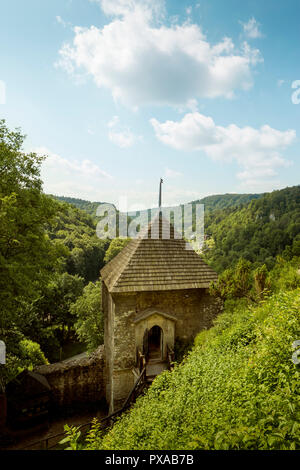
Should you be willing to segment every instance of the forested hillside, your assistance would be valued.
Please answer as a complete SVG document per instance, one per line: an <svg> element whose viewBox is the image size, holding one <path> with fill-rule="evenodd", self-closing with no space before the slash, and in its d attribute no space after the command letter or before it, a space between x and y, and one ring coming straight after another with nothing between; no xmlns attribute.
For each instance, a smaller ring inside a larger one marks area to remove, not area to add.
<svg viewBox="0 0 300 470"><path fill-rule="evenodd" d="M259 194L230 194L211 196L193 202L204 204L205 208L205 234L206 240L203 254L207 262L219 273L235 264L239 258L243 258L259 266L265 263L269 269L274 266L277 255L281 254L287 259L300 255L300 185L271 193ZM58 199L67 201L94 215L99 203L92 203L75 199L58 197Z"/></svg>
<svg viewBox="0 0 300 470"><path fill-rule="evenodd" d="M51 196L54 198L59 201L70 204L78 208L79 209L83 210L95 218L97 207L102 203L98 202L92 202L76 198L67 197L61 196Z"/></svg>
<svg viewBox="0 0 300 470"><path fill-rule="evenodd" d="M96 234L96 224L95 219L82 210L76 208L69 204L59 204L59 210L57 214L51 222L45 226L47 235L54 244L61 244L69 250L65 262L65 268L68 273L73 275L77 274L83 278L86 283L90 281L96 281L99 277L100 270L104 265L104 260L105 254L110 242L107 240L100 240Z"/></svg>
<svg viewBox="0 0 300 470"><path fill-rule="evenodd" d="M230 208L239 207L247 204L253 200L256 200L263 196L261 194L225 194L221 195L216 195L208 196L199 200L193 201L200 204L204 204L205 208L205 211L209 211Z"/></svg>
<svg viewBox="0 0 300 470"><path fill-rule="evenodd" d="M224 194L222 195L215 195L206 197L192 202L206 205L205 206L205 210L209 211L212 210L224 209L230 207L239 207L248 204L250 201L258 199L263 195L259 194ZM84 210L91 215L95 217L97 208L101 202L92 202L85 200L75 198L60 196L51 196L60 201L68 203L73 205L82 210Z"/></svg>
<svg viewBox="0 0 300 470"><path fill-rule="evenodd" d="M235 264L241 257L253 263L257 266L264 264L270 269L275 263L277 255L282 254L286 259L290 259L294 256L300 256L300 185L263 195L260 199L252 201L242 208L227 208L223 210L207 211L205 222L205 233L208 238L207 249L205 256L206 260L220 273L225 269Z"/></svg>

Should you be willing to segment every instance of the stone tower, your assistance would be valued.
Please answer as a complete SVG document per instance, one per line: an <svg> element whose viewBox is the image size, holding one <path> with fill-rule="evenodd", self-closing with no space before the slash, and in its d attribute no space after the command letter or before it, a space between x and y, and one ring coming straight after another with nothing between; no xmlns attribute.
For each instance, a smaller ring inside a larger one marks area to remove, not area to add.
<svg viewBox="0 0 300 470"><path fill-rule="evenodd" d="M217 275L190 246L188 250L186 240L176 238L173 227L164 220L156 220L144 234L130 242L115 258L102 269L102 305L104 316L105 353L106 363L106 396L112 413L121 406L132 388L137 377L137 358L139 353L143 354L149 362L155 359L163 364L167 357L168 351L173 349L176 341L180 340L186 342L193 339L199 331L211 327L213 318L220 312L220 303L209 295L208 288L211 282L217 280Z"/></svg>

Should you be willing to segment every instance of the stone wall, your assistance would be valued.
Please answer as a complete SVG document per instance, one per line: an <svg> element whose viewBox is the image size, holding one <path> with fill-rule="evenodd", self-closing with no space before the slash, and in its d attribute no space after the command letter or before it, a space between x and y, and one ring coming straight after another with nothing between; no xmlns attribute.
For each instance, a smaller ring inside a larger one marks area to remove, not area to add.
<svg viewBox="0 0 300 470"><path fill-rule="evenodd" d="M132 294L113 294L113 298L115 305L115 342L118 341L120 351L117 356L123 356L120 352L128 354L128 340L131 344L134 340L134 334L132 322L134 315L149 308L155 309L156 308L176 318L175 337L184 340L189 340L194 339L198 332L211 327L214 319L220 312L222 308L222 302L210 295L207 289L188 289L186 290L160 291L152 292L140 292ZM122 340L126 336L126 341Z"/></svg>
<svg viewBox="0 0 300 470"><path fill-rule="evenodd" d="M62 362L54 364L41 366L37 367L35 371L46 377L51 387L52 392L53 404L57 407L63 408L68 406L87 405L101 401L105 396L104 363L104 349L101 345L91 356L68 362Z"/></svg>

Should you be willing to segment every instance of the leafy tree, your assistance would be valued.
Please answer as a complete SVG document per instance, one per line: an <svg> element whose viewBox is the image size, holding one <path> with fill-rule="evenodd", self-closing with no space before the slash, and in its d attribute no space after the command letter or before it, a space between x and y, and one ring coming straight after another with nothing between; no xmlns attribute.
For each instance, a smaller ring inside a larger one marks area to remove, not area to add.
<svg viewBox="0 0 300 470"><path fill-rule="evenodd" d="M13 348L8 347L8 349L5 366L1 366L0 381L0 393L4 393L6 384L25 369L31 370L38 365L49 364L39 344L27 339L21 335L15 334L14 339L18 338L19 342L15 344ZM9 341L13 338L10 336ZM9 346L8 342L7 346Z"/></svg>
<svg viewBox="0 0 300 470"><path fill-rule="evenodd" d="M97 281L96 283L90 283L84 288L83 295L77 299L77 300L71 307L70 311L77 319L75 326L77 334L80 340L86 343L89 351L93 351L100 345L103 343L103 317L101 301L101 281Z"/></svg>
<svg viewBox="0 0 300 470"><path fill-rule="evenodd" d="M254 298L251 292L253 288L253 281L252 266L250 262L246 260L241 258L235 267L230 269L225 270L219 277L218 281L212 284L210 288L210 293L214 296L220 297L222 300L233 298L241 298L245 297L254 300Z"/></svg>
<svg viewBox="0 0 300 470"><path fill-rule="evenodd" d="M55 266L57 252L44 232L44 224L54 217L57 209L57 204L42 193L41 188L42 183L39 177L40 166L42 158L33 153L27 154L21 151L24 138L20 131L10 132L7 128L4 121L0 121L0 273L0 301L2 309L1 322L3 327L6 318L18 320L18 310L21 300L31 300L37 296L40 286L46 283L50 272Z"/></svg>
<svg viewBox="0 0 300 470"><path fill-rule="evenodd" d="M46 226L47 232L53 244L63 245L66 251L64 258L65 260L61 268L70 274L82 276L86 284L91 281L96 281L99 277L100 270L104 264L104 260L105 252L109 244L109 240L100 240L96 234L96 223L94 219L83 211L67 204L59 203L59 211L54 221Z"/></svg>
<svg viewBox="0 0 300 470"><path fill-rule="evenodd" d="M0 316L0 338L6 342L8 355L20 354L20 349L14 347L11 340L18 331L22 333L35 319L35 313L29 306L39 298L43 289L47 284L57 266L57 261L60 255L58 247L51 243L44 230L44 226L54 217L57 211L58 204L42 193L42 182L40 178L40 168L43 158L33 153L24 153L23 148L24 137L19 130L11 131L7 128L5 121L1 119L0 124L0 303L1 307Z"/></svg>
<svg viewBox="0 0 300 470"><path fill-rule="evenodd" d="M81 278L77 275L73 276L66 273L56 273L52 278L45 290L44 295L37 304L36 308L43 320L43 325L46 326L58 327L58 338L61 346L68 340L74 320L70 312L70 307L82 294L84 285L83 282L83 278ZM37 331L38 333L40 328L39 327Z"/></svg>
<svg viewBox="0 0 300 470"><path fill-rule="evenodd" d="M120 253L123 248L130 242L129 238L126 239L116 238L111 241L111 242L108 249L107 250L105 255L104 260L107 263L111 261L116 255Z"/></svg>

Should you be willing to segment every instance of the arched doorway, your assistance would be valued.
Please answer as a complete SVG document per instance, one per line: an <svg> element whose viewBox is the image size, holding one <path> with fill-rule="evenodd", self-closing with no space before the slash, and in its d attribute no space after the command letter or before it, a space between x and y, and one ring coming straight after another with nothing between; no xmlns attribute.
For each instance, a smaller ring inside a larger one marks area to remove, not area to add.
<svg viewBox="0 0 300 470"><path fill-rule="evenodd" d="M155 325L148 332L148 360L154 360L158 359L158 360L162 359L163 347L163 332L161 328L159 326Z"/></svg>

